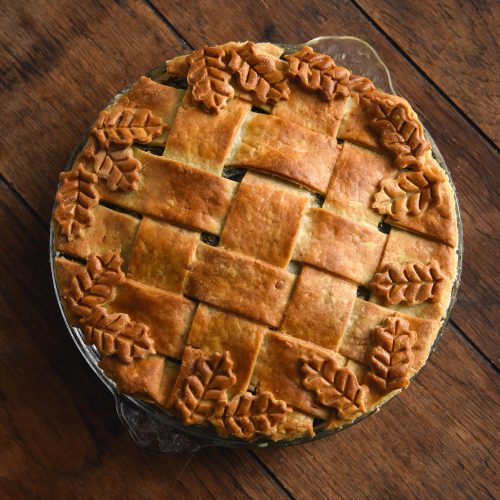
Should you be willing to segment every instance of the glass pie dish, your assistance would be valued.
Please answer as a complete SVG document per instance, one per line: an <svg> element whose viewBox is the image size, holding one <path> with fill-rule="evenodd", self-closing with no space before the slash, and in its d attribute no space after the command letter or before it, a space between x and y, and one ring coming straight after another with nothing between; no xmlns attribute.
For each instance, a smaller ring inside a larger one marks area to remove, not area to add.
<svg viewBox="0 0 500 500"><path fill-rule="evenodd" d="M117 414L138 446L160 452L195 451L206 446L240 447L252 447L285 446L319 439L339 431L357 422L378 411L379 407L338 428L327 430L323 429L321 424L315 426L315 438L308 437L287 441L272 442L263 439L250 442L246 442L234 439L223 439L218 437L209 429L197 426L192 426L188 428L161 409L149 403L118 393L114 382L110 380L98 366L100 357L97 349L84 343L81 329L70 326L63 307L61 294L56 282L54 263L58 253L55 248L53 229L51 225L50 236L50 259L53 282L57 299L70 334L84 358L115 398ZM362 39L346 36L329 36L317 38L303 44L281 45L287 53L295 52L305 45L311 46L317 51L330 55L339 65L347 67L356 73L364 75L371 79L377 88L395 95L388 69L372 47ZM435 349L446 326L457 294L462 264L462 225L457 201L455 207L458 224L458 264L449 306L443 323L431 350ZM434 158L446 172L451 181L449 171L437 147L426 130L426 137L432 144ZM66 166L66 170L70 169L86 141L86 135L71 156ZM147 74L153 79L165 73L165 63ZM129 89L124 89L119 95Z"/></svg>

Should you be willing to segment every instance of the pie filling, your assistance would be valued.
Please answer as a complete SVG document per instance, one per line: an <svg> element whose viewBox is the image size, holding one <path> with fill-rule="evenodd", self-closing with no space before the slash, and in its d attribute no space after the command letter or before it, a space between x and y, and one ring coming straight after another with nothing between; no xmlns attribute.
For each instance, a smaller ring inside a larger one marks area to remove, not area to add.
<svg viewBox="0 0 500 500"><path fill-rule="evenodd" d="M448 307L457 266L457 223L454 194L447 175L434 159L419 119L405 99L378 91L370 80L335 64L332 58L307 47L287 56L274 44L234 43L204 48L168 61L166 73L155 81L144 76L100 114L71 170L61 173L54 214L56 278L70 324L81 329L84 341L99 350L100 366L119 391L153 403L182 420L183 424L210 427L223 438L282 440L313 435L318 422L326 429L341 426L376 408L405 387L427 359Z"/></svg>

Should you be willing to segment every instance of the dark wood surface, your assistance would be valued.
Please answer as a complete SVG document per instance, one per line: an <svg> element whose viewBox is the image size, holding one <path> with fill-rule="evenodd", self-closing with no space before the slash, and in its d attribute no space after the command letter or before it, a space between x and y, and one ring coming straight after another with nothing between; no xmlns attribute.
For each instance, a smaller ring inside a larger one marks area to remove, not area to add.
<svg viewBox="0 0 500 500"><path fill-rule="evenodd" d="M398 2L389 0L252 2L87 1L47 0L20 2L2 1L0 78L2 119L0 170L0 293L0 498L44 497L243 498L473 497L482 498L498 496L498 415L499 313L497 277L499 212L498 207L498 85L495 2L440 2L436 0ZM408 96L439 145L456 182L464 223L465 253L463 281L450 324L435 354L407 391L364 422L333 437L302 446L279 450L237 451L206 449L195 454L159 455L136 448L116 416L112 398L82 360L65 329L51 289L48 255L48 225L58 173L89 123L117 90L165 59L199 45L237 39L296 42L327 34L352 34L370 41L388 65L399 93Z"/></svg>

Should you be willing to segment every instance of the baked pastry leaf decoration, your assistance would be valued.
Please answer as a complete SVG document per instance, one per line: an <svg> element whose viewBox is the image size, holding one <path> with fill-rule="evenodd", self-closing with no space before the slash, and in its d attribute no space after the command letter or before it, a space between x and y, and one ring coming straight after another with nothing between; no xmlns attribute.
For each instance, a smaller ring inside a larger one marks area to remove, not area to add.
<svg viewBox="0 0 500 500"><path fill-rule="evenodd" d="M332 58L325 54L315 52L311 47L305 46L295 53L285 57L289 64L288 74L289 76L298 78L303 87L310 90L318 91L325 100L330 101L337 96L347 97L350 92L349 81L350 71L345 68L337 66Z"/></svg>
<svg viewBox="0 0 500 500"><path fill-rule="evenodd" d="M279 425L284 422L291 410L284 401L276 400L271 392L266 391L254 395L248 392L236 394L229 402L225 395L217 401L213 414L208 418L221 437L234 437L242 439L252 439L259 435L270 436L276 433Z"/></svg>
<svg viewBox="0 0 500 500"><path fill-rule="evenodd" d="M109 313L102 306L97 306L92 309L91 313L80 321L83 326L84 342L89 345L94 344L101 355L116 355L122 362L129 363L136 359L141 359L156 353L153 345L153 341L148 335L149 328L146 325L132 321L128 315L124 313Z"/></svg>
<svg viewBox="0 0 500 500"><path fill-rule="evenodd" d="M379 142L394 158L394 165L398 168L411 168L419 171L422 167L422 159L424 155L430 148L430 143L423 138L423 130L418 120L410 117L408 108L400 103L397 104L390 100L375 97L370 99L371 110L374 116L370 126L379 134Z"/></svg>
<svg viewBox="0 0 500 500"><path fill-rule="evenodd" d="M400 173L396 178L386 179L382 180L379 186L379 190L374 196L372 208L382 215L388 215L395 220L399 220L407 216L417 216L424 212L429 208L434 207L439 207L442 202L442 197L441 190L443 178L430 169L427 168L421 171Z"/></svg>
<svg viewBox="0 0 500 500"><path fill-rule="evenodd" d="M364 94L371 92L376 90L376 88L372 81L368 78L360 75L350 74L347 85L351 93Z"/></svg>
<svg viewBox="0 0 500 500"><path fill-rule="evenodd" d="M340 418L348 420L353 418L357 414L366 411L365 400L367 387L359 384L355 375L352 371L345 367L340 367L337 361L332 357L323 358L315 354L315 355L302 359L301 371L304 376L302 383L306 389L315 392L317 400L325 407L336 409L337 413Z"/></svg>
<svg viewBox="0 0 500 500"><path fill-rule="evenodd" d="M150 142L153 138L162 135L167 126L160 117L154 116L151 110L145 108L133 109L118 109L105 110L100 113L91 131L91 133L97 140L101 149L107 150L111 145L120 146L130 146L133 142L146 143Z"/></svg>
<svg viewBox="0 0 500 500"><path fill-rule="evenodd" d="M248 42L242 47L236 50L230 50L230 59L228 65L229 69L236 75L236 80L241 88L248 92L253 92L261 103L275 103L281 100L289 99L290 89L284 72L276 68L275 60L269 56L257 53L257 48L256 44L252 42Z"/></svg>
<svg viewBox="0 0 500 500"><path fill-rule="evenodd" d="M56 193L56 201L58 205L54 212L54 219L60 226L61 233L67 237L68 241L72 241L75 238L79 237L83 228L91 226L94 221L93 208L99 203L99 196L95 186L98 179L96 175L86 170L83 164L79 164L75 169L66 172L62 172L59 177L61 184Z"/></svg>
<svg viewBox="0 0 500 500"><path fill-rule="evenodd" d="M184 425L205 423L212 414L218 400L224 396L227 390L236 384L236 377L233 371L233 361L229 352L206 354L197 348L185 347L183 362L186 366L188 375L181 382L180 390L176 393L173 406L182 418Z"/></svg>
<svg viewBox="0 0 500 500"><path fill-rule="evenodd" d="M111 146L107 149L102 149L96 138L91 137L85 149L82 154L82 158L90 162L94 171L98 177L106 180L107 188L112 191L119 189L126 190L137 190L139 185L140 173L142 166L141 162L134 157L132 148L128 146L123 147Z"/></svg>
<svg viewBox="0 0 500 500"><path fill-rule="evenodd" d="M386 265L382 271L376 274L370 286L375 292L383 297L388 304L395 305L404 302L410 305L414 305L422 303L425 301L436 302L439 298L445 283L445 278L441 271L438 263L432 260L429 264L425 264L418 262L409 262L405 264L401 264L391 263Z"/></svg>
<svg viewBox="0 0 500 500"><path fill-rule="evenodd" d="M89 316L94 308L110 301L114 298L115 287L121 284L125 281L125 276L121 269L122 260L118 251L110 251L100 257L95 254L91 254L87 261L87 265L76 273L71 279L70 289L63 292L69 308L74 314L83 317Z"/></svg>
<svg viewBox="0 0 500 500"><path fill-rule="evenodd" d="M189 68L187 76L188 83L192 86L192 96L195 102L201 103L205 111L217 113L225 106L226 102L234 96L234 90L230 83L231 75L224 59L226 54L224 49L219 47L206 47L197 50L188 57L188 62Z"/></svg>
<svg viewBox="0 0 500 500"><path fill-rule="evenodd" d="M371 368L367 375L368 379L376 386L383 391L389 391L405 388L410 384L408 374L413 362L414 357L412 348L416 341L416 333L410 329L408 321L401 317L397 316L393 316L385 319L378 327L374 328L372 333L374 345L367 354L367 360Z"/></svg>

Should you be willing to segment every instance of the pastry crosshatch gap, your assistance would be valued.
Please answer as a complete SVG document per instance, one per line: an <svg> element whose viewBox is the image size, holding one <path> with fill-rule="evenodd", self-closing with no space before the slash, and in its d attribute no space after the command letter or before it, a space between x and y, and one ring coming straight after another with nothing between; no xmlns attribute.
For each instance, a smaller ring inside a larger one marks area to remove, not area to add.
<svg viewBox="0 0 500 500"><path fill-rule="evenodd" d="M179 429L186 429L176 421L152 405L127 396L119 397L138 410L148 415L152 422L156 421L166 423ZM114 392L114 384L97 367L98 352L94 347L83 344L80 330L68 326L72 335L87 361L110 389ZM193 427L188 430L191 434L210 439L210 442L225 446L247 446L247 443L233 440L222 440L214 437L211 433L207 434L206 430ZM240 183L244 179L248 169L244 168L223 166L221 177ZM221 229L217 235L194 228L190 229L199 232L200 241L215 248L220 248ZM300 274L303 263L298 263L291 258L286 270L295 276L290 294L293 294L297 286L297 278ZM108 208L133 217L142 221L144 215L129 209L124 209L110 202L99 203ZM58 253L54 250L53 239L53 229L51 225L51 264L53 272L53 278L60 305L64 315L61 299L54 275L54 258ZM323 422L319 425L317 417L313 422L317 432L316 439L352 424L348 423L336 429L328 431L322 430ZM356 296L366 301L370 300L371 291L363 285L359 285L355 292ZM162 146L142 146L135 144L138 148L158 156L162 155ZM294 441L273 443L260 440L254 441L253 445L265 444L270 446L291 444L308 440L308 437ZM323 206L325 198L323 194L310 190L312 196L316 201L311 202L311 206ZM182 79L159 80L164 84L180 89L185 89ZM384 234L390 233L392 226L383 222L383 217L377 227L378 231ZM224 219L226 219L232 208L238 192L238 185L230 204ZM457 206L457 211L460 235L459 248L459 256L461 260L461 224ZM252 108L253 113L271 116L269 112ZM442 167L446 168L437 150L434 148L434 154L438 159ZM188 227L169 220L168 224L183 228ZM271 326L267 325L268 331L279 331L280 327ZM354 422L358 421L367 416L372 412L360 416ZM392 90L390 83L390 78L387 72L388 84L388 90ZM443 326L434 343L436 344L445 326ZM298 47L291 47L286 53L294 52ZM178 364L179 359L165 357ZM126 426L133 426L132 421L125 421ZM455 295L458 279L454 279ZM77 257L71 257L77 262L83 262ZM339 37L338 40L345 41L347 37ZM458 272L462 269L459 262ZM285 180L286 185L291 182L289 180ZM67 166L71 168L72 162ZM315 40L311 45L315 46ZM377 411L376 407L373 411Z"/></svg>

